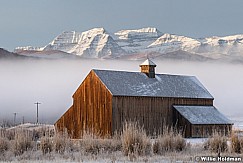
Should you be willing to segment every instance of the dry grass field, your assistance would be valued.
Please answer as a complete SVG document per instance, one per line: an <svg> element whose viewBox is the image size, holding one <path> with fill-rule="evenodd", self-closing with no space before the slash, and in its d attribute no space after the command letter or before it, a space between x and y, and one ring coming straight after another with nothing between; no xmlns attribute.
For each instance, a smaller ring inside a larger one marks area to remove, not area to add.
<svg viewBox="0 0 243 163"><path fill-rule="evenodd" d="M110 138L101 139L98 135L94 135L90 133L86 132L81 140L71 140L66 133L55 133L53 126L41 125L33 125L30 127L25 127L29 125L10 128L0 128L0 162L18 162L22 163L43 162L47 163L52 162L68 162L72 163L77 162L195 162L199 161L195 159L199 156L210 156L215 157L222 156L239 157L243 158L243 137L238 135L239 131L232 133L232 137L225 137L215 133L211 138L205 139L184 139L181 135L171 128L165 128L163 132L154 138L149 137L143 129L136 123L129 122L131 123L125 123L122 132L116 134Z"/></svg>

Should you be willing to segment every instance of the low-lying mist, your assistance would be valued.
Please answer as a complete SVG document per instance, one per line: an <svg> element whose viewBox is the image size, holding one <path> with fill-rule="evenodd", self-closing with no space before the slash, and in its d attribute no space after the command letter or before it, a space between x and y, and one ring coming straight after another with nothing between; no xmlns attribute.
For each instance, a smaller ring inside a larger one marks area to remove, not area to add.
<svg viewBox="0 0 243 163"><path fill-rule="evenodd" d="M72 96L75 91L92 68L93 69L106 69L132 71L139 71L139 65L142 61L105 60L90 60L86 59L78 60L49 60L42 59L38 60L0 60L0 123L5 120L13 121L15 112L17 113L16 118L16 122L19 123L23 121L23 117L25 122L36 122L36 107L35 102L40 102L39 109L39 122L44 123L54 123L72 104ZM157 64L156 73L192 75L197 77L215 98L214 105L223 113L231 119L238 119L243 117L243 65L237 64L216 63L176 61L163 61L154 59L153 61Z"/></svg>

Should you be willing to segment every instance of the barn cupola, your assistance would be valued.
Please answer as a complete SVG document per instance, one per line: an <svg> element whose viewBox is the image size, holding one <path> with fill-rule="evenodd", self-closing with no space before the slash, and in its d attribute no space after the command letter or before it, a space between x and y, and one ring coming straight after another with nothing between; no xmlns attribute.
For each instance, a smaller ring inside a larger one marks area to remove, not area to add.
<svg viewBox="0 0 243 163"><path fill-rule="evenodd" d="M145 60L141 65L140 63L141 71L141 72L146 74L149 78L155 78L155 70L156 64L154 63L148 58L149 59Z"/></svg>

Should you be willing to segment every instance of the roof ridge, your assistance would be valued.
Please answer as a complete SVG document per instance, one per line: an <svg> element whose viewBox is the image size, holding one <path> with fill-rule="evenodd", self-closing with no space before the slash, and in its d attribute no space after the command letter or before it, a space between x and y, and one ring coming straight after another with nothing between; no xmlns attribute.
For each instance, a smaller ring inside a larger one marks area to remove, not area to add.
<svg viewBox="0 0 243 163"><path fill-rule="evenodd" d="M148 78L147 75L141 72L122 71L114 70L101 70L93 69L97 75L112 93L113 95L126 96L138 96L161 97L169 97L192 98L198 98L213 99L213 96L208 92L206 88L201 86L202 85L199 81L195 76L176 75L166 74L156 74L155 78Z"/></svg>
<svg viewBox="0 0 243 163"><path fill-rule="evenodd" d="M144 72L136 71L132 71L118 70L114 70L100 69L93 69L91 70L98 71L106 71L115 72L119 72L134 73L142 73ZM197 76L189 75L185 75L175 74L171 74L161 73L163 74L159 73L154 74L157 75L163 75L174 76L189 77L195 77Z"/></svg>

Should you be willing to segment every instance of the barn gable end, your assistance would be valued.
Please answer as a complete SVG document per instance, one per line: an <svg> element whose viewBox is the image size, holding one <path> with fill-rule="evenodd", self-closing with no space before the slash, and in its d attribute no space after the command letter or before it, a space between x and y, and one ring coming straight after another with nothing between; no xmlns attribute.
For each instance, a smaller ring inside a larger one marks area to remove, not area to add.
<svg viewBox="0 0 243 163"><path fill-rule="evenodd" d="M111 118L112 120L112 95L103 83L102 83L93 70L87 75L87 76L76 91L73 96L73 102L72 111L70 111L74 117L74 125L69 125L69 126L61 124L60 125L58 120L55 126L60 130L64 130L61 128L67 128L71 131L72 129L71 138L80 138L83 132L91 132L102 135L110 135L111 133L112 123ZM63 116L71 119L71 115L64 114Z"/></svg>

